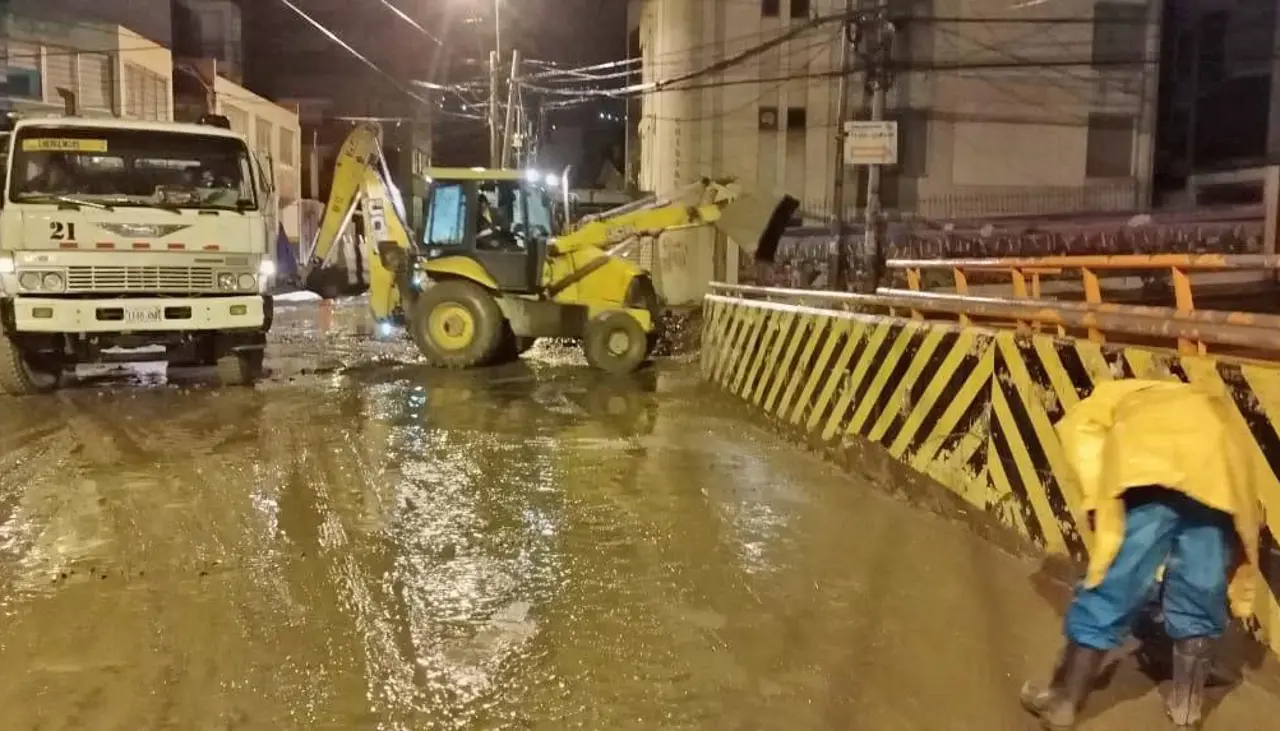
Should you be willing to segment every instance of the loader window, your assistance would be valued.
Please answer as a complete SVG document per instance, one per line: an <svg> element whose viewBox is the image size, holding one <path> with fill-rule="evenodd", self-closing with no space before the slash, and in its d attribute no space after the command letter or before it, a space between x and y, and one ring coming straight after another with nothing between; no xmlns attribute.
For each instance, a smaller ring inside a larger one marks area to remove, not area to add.
<svg viewBox="0 0 1280 731"><path fill-rule="evenodd" d="M428 219L423 244L431 246L461 246L465 241L467 218L467 199L465 186L458 183L442 183L432 187L429 202Z"/></svg>

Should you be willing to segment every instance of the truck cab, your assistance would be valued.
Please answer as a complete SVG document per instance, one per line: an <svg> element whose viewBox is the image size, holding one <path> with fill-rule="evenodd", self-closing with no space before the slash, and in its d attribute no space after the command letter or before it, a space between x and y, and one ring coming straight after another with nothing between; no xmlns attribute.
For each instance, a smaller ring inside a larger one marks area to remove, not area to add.
<svg viewBox="0 0 1280 731"><path fill-rule="evenodd" d="M66 371L79 363L125 360L165 360L171 364L216 366L226 382L250 384L260 376L267 332L272 320L272 300L267 293L274 273L274 203L268 177L242 137L218 125L65 117L17 119L0 139L1 198L0 205L0 390L15 395L55 389ZM145 356L135 355L139 348L153 351Z"/></svg>

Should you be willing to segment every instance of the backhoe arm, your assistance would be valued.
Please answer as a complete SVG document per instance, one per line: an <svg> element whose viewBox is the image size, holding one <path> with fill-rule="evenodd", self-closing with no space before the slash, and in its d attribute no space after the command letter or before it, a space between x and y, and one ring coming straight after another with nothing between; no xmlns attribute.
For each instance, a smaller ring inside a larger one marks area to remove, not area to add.
<svg viewBox="0 0 1280 731"><path fill-rule="evenodd" d="M588 247L604 248L638 237L656 237L666 232L711 225L735 242L747 254L763 261L771 261L786 224L798 208L798 201L790 196L770 198L708 180L704 180L688 189L676 199L655 199L644 205L632 205L585 219L578 228L557 238L554 251L563 255Z"/></svg>
<svg viewBox="0 0 1280 731"><path fill-rule="evenodd" d="M365 257L370 267L370 303L375 319L381 321L391 318L401 301L401 280L406 273L413 246L400 199L388 175L380 146L378 129L371 125L358 125L345 139L336 161L331 191L310 257L302 272L307 288L324 295L328 290L322 270L356 214L362 216Z"/></svg>

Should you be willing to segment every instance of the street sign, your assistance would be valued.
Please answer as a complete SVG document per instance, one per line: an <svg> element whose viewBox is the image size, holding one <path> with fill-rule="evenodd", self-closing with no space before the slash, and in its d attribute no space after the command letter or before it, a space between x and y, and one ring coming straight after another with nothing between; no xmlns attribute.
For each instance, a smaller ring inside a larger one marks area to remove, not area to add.
<svg viewBox="0 0 1280 731"><path fill-rule="evenodd" d="M844 127L846 137L844 150L845 154L845 163L849 165L895 165L898 160L898 126L896 121L847 121Z"/></svg>

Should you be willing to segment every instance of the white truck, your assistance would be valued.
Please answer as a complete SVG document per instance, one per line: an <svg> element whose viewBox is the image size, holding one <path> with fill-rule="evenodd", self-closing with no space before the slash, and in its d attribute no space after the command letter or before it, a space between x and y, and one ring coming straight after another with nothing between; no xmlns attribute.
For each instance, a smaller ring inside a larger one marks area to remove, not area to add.
<svg viewBox="0 0 1280 731"><path fill-rule="evenodd" d="M265 339L272 320L272 301L267 291L275 272L274 247L278 213L268 171L222 118L210 117L197 124L61 117L8 119L0 136L0 318L0 392L21 395L53 390L76 364L129 360L166 361L171 365L214 365L224 383L249 385L261 377Z"/></svg>

